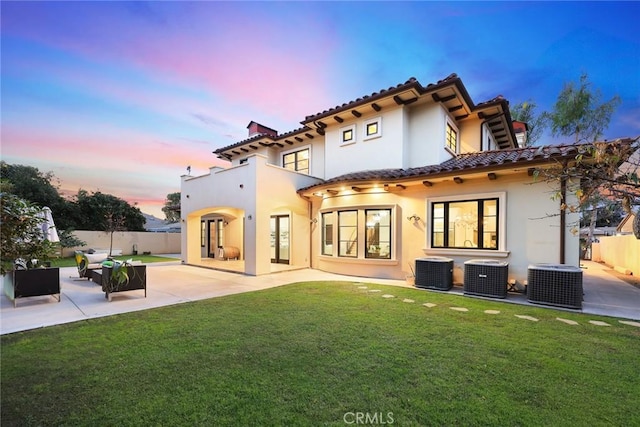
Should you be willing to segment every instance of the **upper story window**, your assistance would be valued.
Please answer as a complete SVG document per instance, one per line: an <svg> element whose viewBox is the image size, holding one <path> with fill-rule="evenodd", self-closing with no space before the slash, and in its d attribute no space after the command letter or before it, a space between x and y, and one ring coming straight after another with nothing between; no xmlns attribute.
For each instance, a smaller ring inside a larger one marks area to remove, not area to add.
<svg viewBox="0 0 640 427"><path fill-rule="evenodd" d="M378 118L371 119L364 122L364 138L365 140L374 138L382 136L382 122L381 117L376 117Z"/></svg>
<svg viewBox="0 0 640 427"><path fill-rule="evenodd" d="M340 144L342 145L346 145L351 144L356 142L356 128L355 124L350 126L344 127L340 129Z"/></svg>
<svg viewBox="0 0 640 427"><path fill-rule="evenodd" d="M458 152L458 130L450 120L447 120L446 125L445 143L445 147L451 151L455 154L459 153Z"/></svg>
<svg viewBox="0 0 640 427"><path fill-rule="evenodd" d="M499 244L500 217L499 212L499 198L433 202L431 206L431 246L435 248L480 249L498 250Z"/></svg>
<svg viewBox="0 0 640 427"><path fill-rule="evenodd" d="M292 170L309 175L309 171L310 149L305 147L305 149L284 153L282 159L282 163L283 167Z"/></svg>

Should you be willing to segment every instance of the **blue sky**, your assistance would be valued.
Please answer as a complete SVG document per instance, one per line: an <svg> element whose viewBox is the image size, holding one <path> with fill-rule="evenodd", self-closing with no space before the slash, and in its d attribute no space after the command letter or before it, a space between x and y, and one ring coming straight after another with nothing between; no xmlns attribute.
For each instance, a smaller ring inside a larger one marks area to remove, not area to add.
<svg viewBox="0 0 640 427"><path fill-rule="evenodd" d="M416 77L424 86L457 72L476 104L501 94L513 104L532 99L539 105L538 111L550 110L564 84L587 73L594 88L601 90L603 102L618 94L622 101L604 138L640 136L640 2L16 2L1 2L1 54L2 159L10 163L30 165L57 175L66 194L75 194L79 188L116 195L159 217L166 194L179 190L181 176L190 164L193 174L203 174L220 162L211 151L244 139L251 119L284 133L299 127L304 117ZM540 143L563 142L546 136Z"/></svg>

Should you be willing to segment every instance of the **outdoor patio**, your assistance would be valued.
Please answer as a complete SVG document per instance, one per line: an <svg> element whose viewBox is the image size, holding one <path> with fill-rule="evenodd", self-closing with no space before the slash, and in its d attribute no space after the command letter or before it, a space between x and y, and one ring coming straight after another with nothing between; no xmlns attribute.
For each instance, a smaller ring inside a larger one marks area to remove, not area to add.
<svg viewBox="0 0 640 427"><path fill-rule="evenodd" d="M60 268L60 278L62 294L60 303L50 296L19 299L16 309L6 295L1 298L0 316L1 322L0 334L4 334L101 317L233 294L260 290L302 281L327 281L336 280L409 287L406 281L363 278L352 276L344 276L312 269L289 270L261 276L249 276L227 270L234 265L239 266L242 261L220 261L226 270L207 268L182 265L179 261L165 263L147 264L147 299L141 290L114 295L112 303L106 300L100 286L85 279L78 279L78 270L74 267ZM610 268L594 262L584 261L584 300L582 310L567 310L573 312L609 316L640 321L640 290L606 271ZM509 294L506 299L491 299L505 303L531 305L523 294ZM463 304L462 287L455 285L449 293L459 295ZM548 307L561 313L564 309ZM438 291L422 290L426 293ZM543 305L534 305L538 307L547 307Z"/></svg>

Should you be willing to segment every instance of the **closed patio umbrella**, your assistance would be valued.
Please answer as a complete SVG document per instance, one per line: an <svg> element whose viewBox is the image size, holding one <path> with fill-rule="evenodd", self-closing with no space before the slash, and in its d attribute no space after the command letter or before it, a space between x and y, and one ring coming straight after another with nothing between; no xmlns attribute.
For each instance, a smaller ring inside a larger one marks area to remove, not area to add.
<svg viewBox="0 0 640 427"><path fill-rule="evenodd" d="M58 242L60 241L54 221L52 215L51 209L48 207L44 207L41 215L42 215L43 220L40 226L44 238L52 242Z"/></svg>

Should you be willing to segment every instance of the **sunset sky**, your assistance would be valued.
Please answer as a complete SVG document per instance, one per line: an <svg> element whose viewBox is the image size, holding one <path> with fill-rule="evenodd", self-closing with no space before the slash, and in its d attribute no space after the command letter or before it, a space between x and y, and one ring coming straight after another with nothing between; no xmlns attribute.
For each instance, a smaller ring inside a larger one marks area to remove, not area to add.
<svg viewBox="0 0 640 427"><path fill-rule="evenodd" d="M622 101L604 138L640 136L640 2L632 2L236 2L1 2L1 157L7 163L33 166L56 175L65 194L76 194L79 188L113 194L139 206L142 211L164 218L160 210L168 193L180 191L180 177L189 165L193 176L207 173L209 167L222 164L211 151L247 138L247 124L253 120L284 133L297 128L305 117L416 77L424 86L455 72L460 76L476 104L501 94L513 104L534 99L541 111L551 109L565 82L577 81L584 71L606 101L617 94ZM546 137L541 143L563 142Z"/></svg>

